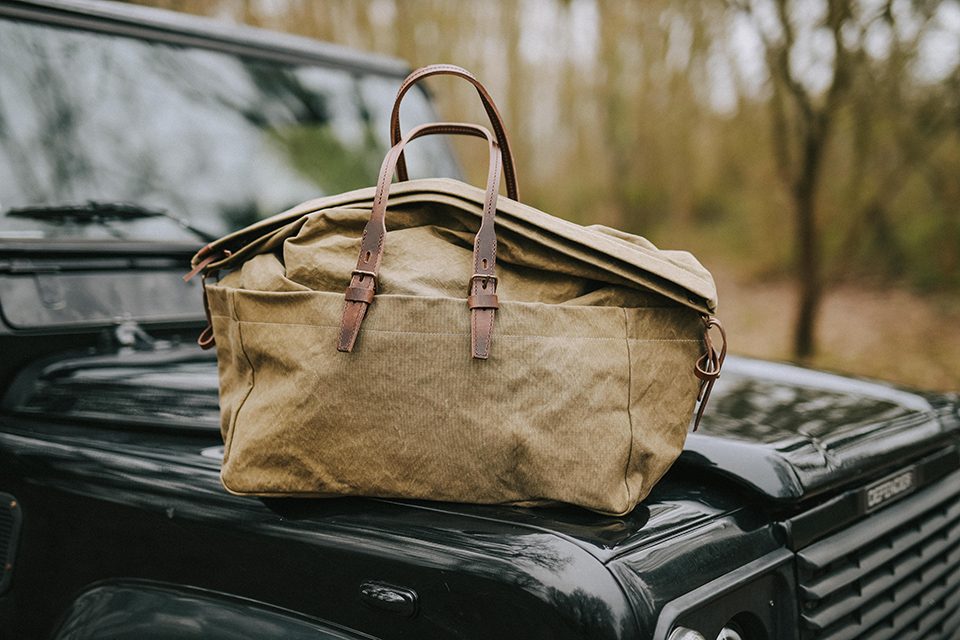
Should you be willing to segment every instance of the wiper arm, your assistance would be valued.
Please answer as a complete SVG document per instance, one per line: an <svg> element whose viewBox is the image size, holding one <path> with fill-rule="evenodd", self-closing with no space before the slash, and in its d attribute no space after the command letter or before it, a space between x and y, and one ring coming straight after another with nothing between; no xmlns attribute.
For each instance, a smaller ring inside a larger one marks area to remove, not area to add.
<svg viewBox="0 0 960 640"><path fill-rule="evenodd" d="M48 220L70 220L83 224L100 224L107 221L141 219L155 217L163 217L171 220L181 227L207 242L215 240L217 236L197 228L185 220L160 209L151 209L134 203L122 202L104 202L91 200L85 203L42 205L12 208L5 212L6 216Z"/></svg>
<svg viewBox="0 0 960 640"><path fill-rule="evenodd" d="M82 222L112 219L134 219L166 216L166 212L147 208L133 203L117 202L101 202L92 200L84 203L68 204L41 205L11 208L5 214L12 217L21 217L37 219L75 219Z"/></svg>

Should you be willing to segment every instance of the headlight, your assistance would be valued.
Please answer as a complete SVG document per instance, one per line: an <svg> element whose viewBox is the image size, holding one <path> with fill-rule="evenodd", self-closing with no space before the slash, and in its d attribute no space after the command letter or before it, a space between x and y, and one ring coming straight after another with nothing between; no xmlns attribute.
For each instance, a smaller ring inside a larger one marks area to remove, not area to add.
<svg viewBox="0 0 960 640"><path fill-rule="evenodd" d="M741 633L739 625L734 622L730 622L723 628L717 638L717 640L750 640Z"/></svg>
<svg viewBox="0 0 960 640"><path fill-rule="evenodd" d="M716 640L751 640L743 634L739 626L735 622L731 621L724 626ZM700 632L684 627L677 627L670 635L668 640L707 640Z"/></svg>
<svg viewBox="0 0 960 640"><path fill-rule="evenodd" d="M792 553L785 549L778 549L669 602L661 610L652 640L770 640L783 637L790 630L797 628Z"/></svg>
<svg viewBox="0 0 960 640"><path fill-rule="evenodd" d="M743 635L739 625L735 622L731 621L722 628L716 640L751 640L747 636ZM684 627L677 627L670 635L668 640L707 640L700 632Z"/></svg>

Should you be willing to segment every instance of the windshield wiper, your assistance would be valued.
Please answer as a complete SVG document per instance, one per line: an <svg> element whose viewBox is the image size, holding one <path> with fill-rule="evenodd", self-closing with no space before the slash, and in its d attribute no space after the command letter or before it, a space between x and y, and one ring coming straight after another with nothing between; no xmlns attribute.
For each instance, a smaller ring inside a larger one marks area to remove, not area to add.
<svg viewBox="0 0 960 640"><path fill-rule="evenodd" d="M103 202L90 200L85 203L73 204L61 204L29 206L8 209L4 214L8 216L47 220L69 220L83 224L100 224L104 222L118 220L131 220L158 217L167 218L206 242L216 240L217 236L197 228L185 220L160 209L150 209L134 203L120 202Z"/></svg>

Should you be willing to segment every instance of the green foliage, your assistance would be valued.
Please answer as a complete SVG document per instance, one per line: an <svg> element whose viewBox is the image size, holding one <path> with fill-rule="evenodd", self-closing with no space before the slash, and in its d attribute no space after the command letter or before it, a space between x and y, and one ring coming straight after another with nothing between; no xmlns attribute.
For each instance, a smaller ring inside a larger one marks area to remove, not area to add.
<svg viewBox="0 0 960 640"><path fill-rule="evenodd" d="M347 146L337 139L329 125L325 124L310 125L294 125L273 130L274 143L290 158L293 165L307 178L319 186L323 193L333 194L369 186L371 176L377 175L382 153L369 135L359 148Z"/></svg>

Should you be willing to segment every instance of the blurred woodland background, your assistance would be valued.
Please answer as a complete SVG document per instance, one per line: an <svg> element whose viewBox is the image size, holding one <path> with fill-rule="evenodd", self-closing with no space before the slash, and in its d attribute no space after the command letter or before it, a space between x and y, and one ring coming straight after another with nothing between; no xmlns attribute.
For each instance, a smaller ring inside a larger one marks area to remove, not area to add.
<svg viewBox="0 0 960 640"><path fill-rule="evenodd" d="M719 286L720 308L735 353L794 360L829 369L938 389L960 389L960 0L509 0L473 2L450 0L142 0L146 4L285 31L404 58L413 66L448 61L475 71L497 99L515 147L523 201L579 223L603 223L646 236L662 247L690 249L714 272ZM470 86L442 79L429 81L444 119L486 121ZM458 150L472 180L482 182L483 154L468 144Z"/></svg>

